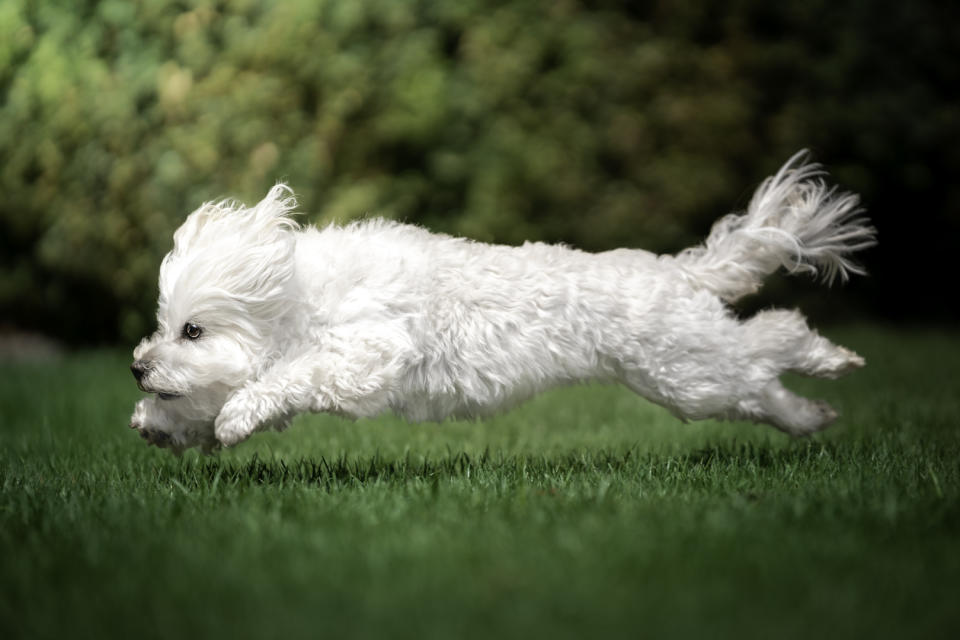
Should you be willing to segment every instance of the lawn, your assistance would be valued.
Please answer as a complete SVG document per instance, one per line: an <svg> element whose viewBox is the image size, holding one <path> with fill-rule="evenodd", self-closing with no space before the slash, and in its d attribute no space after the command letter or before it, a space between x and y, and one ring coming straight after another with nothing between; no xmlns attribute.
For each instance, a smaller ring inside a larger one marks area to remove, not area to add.
<svg viewBox="0 0 960 640"><path fill-rule="evenodd" d="M838 382L791 379L788 386L830 401L843 415L836 427L811 439L793 440L768 428L744 423L679 423L664 411L618 388L590 386L554 391L492 421L410 425L391 417L354 423L327 416L302 416L286 434L265 434L212 458L191 452L180 458L145 445L125 424L138 393L130 376L126 352L76 353L56 362L0 364L0 637L406 638L589 637L958 637L960 620L960 334L860 326L825 332L867 356L868 368Z"/></svg>

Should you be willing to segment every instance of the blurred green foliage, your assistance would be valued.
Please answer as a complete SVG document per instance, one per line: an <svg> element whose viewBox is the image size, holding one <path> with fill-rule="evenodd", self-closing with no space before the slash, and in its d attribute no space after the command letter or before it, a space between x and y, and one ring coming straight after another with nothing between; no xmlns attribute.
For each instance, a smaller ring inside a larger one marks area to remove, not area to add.
<svg viewBox="0 0 960 640"><path fill-rule="evenodd" d="M673 251L701 236L716 216L744 203L754 185L797 149L811 146L845 186L863 193L875 219L910 234L901 209L927 197L935 224L955 225L960 203L958 145L944 144L960 132L956 97L957 10L944 3L903 3L879 12L874 3L853 1L612 2L333 0L178 2L167 0L75 2L3 0L0 14L0 323L35 327L73 341L132 340L150 328L157 268L181 219L201 202L228 195L253 203L278 179L293 185L309 218L318 222L381 214L484 240L514 243L530 238L568 242L590 249L629 245Z"/></svg>

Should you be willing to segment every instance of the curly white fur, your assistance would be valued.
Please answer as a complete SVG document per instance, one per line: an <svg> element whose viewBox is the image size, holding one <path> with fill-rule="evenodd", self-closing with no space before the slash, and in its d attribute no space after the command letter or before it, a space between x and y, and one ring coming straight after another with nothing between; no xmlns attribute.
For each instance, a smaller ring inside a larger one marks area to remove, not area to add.
<svg viewBox="0 0 960 640"><path fill-rule="evenodd" d="M862 272L849 255L874 243L874 231L858 214L856 197L826 188L817 165L805 164L799 154L759 187L745 214L720 219L703 245L669 257L629 248L594 254L558 245L527 243L520 247L488 245L379 219L339 226L301 228L289 217L296 204L290 190L281 183L252 209L230 201L205 204L189 216L174 236L174 247L161 264L158 330L135 349L133 369L142 390L154 394L139 401L130 424L152 443L178 450L232 445L265 428L284 428L297 413L312 411L366 418L390 410L415 421L482 416L503 410L547 388L589 380L617 381L687 420L711 417L764 421L796 436L820 430L837 416L826 404L802 399L783 388L777 378L786 371L832 378L863 365L862 358L816 334L797 311L765 311L746 321L737 320L724 304L759 289L765 276L782 266L794 272L821 273L826 280Z"/></svg>

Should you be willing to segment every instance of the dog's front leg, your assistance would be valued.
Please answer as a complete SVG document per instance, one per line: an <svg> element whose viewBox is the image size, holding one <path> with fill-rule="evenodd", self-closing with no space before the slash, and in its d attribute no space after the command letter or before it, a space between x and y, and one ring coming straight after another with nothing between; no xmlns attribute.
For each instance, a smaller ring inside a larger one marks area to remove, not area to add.
<svg viewBox="0 0 960 640"><path fill-rule="evenodd" d="M389 409L391 394L404 366L414 358L407 333L388 324L368 324L364 323L331 330L324 335L323 348L304 353L292 360L281 360L258 378L237 390L228 398L215 422L215 436L224 447L238 443L264 427L285 422L298 413L329 411L352 417L372 417Z"/></svg>
<svg viewBox="0 0 960 640"><path fill-rule="evenodd" d="M295 414L311 409L313 395L310 379L312 370L309 357L303 357L294 363L278 363L258 379L248 383L230 395L215 420L215 437L222 446L231 446L245 440L257 431L270 426L286 424Z"/></svg>

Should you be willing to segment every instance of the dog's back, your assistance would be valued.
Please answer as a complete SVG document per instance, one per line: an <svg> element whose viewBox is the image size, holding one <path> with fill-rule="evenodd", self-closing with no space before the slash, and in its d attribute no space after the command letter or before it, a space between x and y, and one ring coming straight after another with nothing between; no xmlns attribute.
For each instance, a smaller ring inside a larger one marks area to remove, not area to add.
<svg viewBox="0 0 960 640"><path fill-rule="evenodd" d="M595 254L560 245L529 243L517 247L487 244L428 232L418 227L375 219L348 225L303 230L297 253L309 278L304 280L316 326L361 322L392 327L407 338L401 384L390 403L392 409L413 420L486 415L504 410L547 388L582 380L618 380L625 351L636 352L638 343L645 343L653 356L655 342L668 333L680 307L689 307L692 300L702 298L673 261L642 250L621 249ZM720 306L718 299L697 301L698 309L705 303Z"/></svg>

